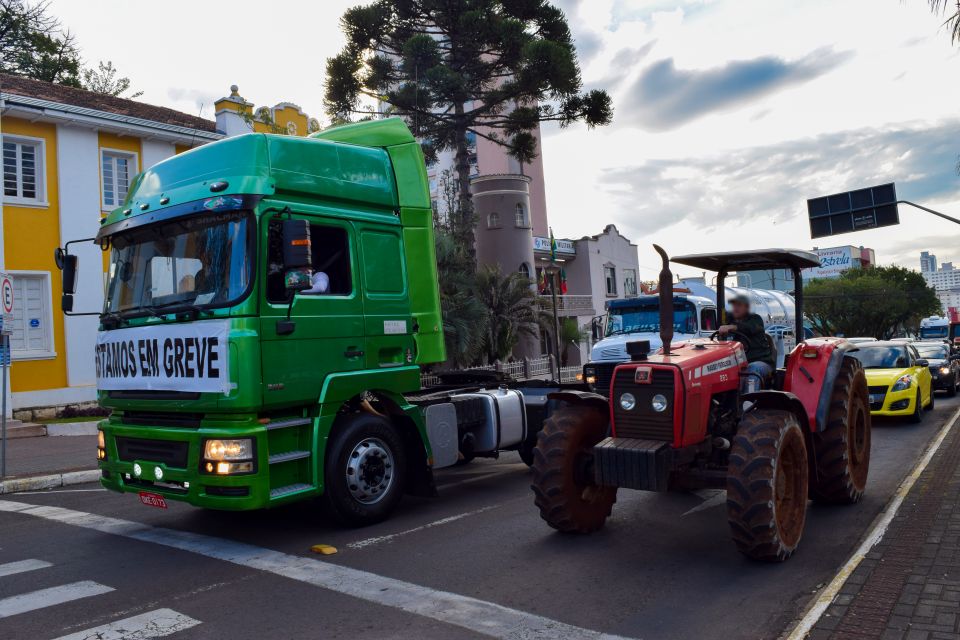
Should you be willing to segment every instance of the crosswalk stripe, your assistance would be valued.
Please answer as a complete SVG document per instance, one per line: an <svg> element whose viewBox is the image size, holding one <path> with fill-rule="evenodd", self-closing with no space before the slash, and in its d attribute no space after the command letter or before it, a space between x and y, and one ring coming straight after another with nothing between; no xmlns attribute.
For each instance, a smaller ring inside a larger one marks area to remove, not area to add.
<svg viewBox="0 0 960 640"><path fill-rule="evenodd" d="M8 576L29 571L48 567L53 565L45 561L34 559L28 559L4 564L0 564L0 577Z"/></svg>
<svg viewBox="0 0 960 640"><path fill-rule="evenodd" d="M377 605L390 607L452 625L494 638L510 639L542 640L561 637L570 640L613 640L620 637L575 626L473 597L439 590L345 566L206 535L154 526L127 520L59 507L0 500L0 512L14 512L176 549L262 571L358 598Z"/></svg>
<svg viewBox="0 0 960 640"><path fill-rule="evenodd" d="M167 608L163 608L135 616L115 621L108 624L60 637L55 640L89 640L94 638L98 640L145 640L167 636L182 630L198 625L199 621Z"/></svg>
<svg viewBox="0 0 960 640"><path fill-rule="evenodd" d="M76 600L82 598L103 594L113 591L113 588L91 581L81 581L40 590L0 599L0 618L3 618Z"/></svg>

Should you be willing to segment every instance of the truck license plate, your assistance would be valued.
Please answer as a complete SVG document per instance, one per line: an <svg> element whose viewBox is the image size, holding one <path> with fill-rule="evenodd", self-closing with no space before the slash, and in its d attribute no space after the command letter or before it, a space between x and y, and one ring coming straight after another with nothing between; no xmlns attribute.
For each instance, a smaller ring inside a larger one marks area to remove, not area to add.
<svg viewBox="0 0 960 640"><path fill-rule="evenodd" d="M142 503L148 506L159 508L166 509L167 507L164 497L158 494L146 492L139 492L139 498Z"/></svg>

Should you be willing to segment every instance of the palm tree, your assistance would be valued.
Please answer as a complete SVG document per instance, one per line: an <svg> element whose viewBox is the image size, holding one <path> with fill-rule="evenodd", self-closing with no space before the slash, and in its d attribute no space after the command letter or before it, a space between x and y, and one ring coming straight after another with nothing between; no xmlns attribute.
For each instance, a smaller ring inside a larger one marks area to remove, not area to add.
<svg viewBox="0 0 960 640"><path fill-rule="evenodd" d="M488 363L506 359L523 336L536 337L538 332L540 314L535 293L530 280L516 271L503 275L498 267L485 266L480 268L476 278L476 297L489 311L489 316L484 343Z"/></svg>
<svg viewBox="0 0 960 640"><path fill-rule="evenodd" d="M960 0L928 0L931 11L937 14L945 14L948 16L944 24L950 29L952 43L960 42Z"/></svg>
<svg viewBox="0 0 960 640"><path fill-rule="evenodd" d="M489 311L474 294L476 278L468 257L449 233L441 229L436 229L436 255L444 335L448 358L456 367L468 367L477 363L484 351L485 337L489 320Z"/></svg>
<svg viewBox="0 0 960 640"><path fill-rule="evenodd" d="M584 327L580 327L577 322L576 318L564 318L560 324L560 350L561 366L568 366L568 350L570 346L577 347L588 339L590 332Z"/></svg>

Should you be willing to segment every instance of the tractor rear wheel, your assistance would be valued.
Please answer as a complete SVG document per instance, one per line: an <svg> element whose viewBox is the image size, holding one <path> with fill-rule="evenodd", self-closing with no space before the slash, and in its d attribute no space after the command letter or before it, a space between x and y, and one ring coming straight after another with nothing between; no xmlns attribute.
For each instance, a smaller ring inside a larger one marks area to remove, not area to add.
<svg viewBox="0 0 960 640"><path fill-rule="evenodd" d="M811 470L810 485L810 497L819 503L836 504L851 504L859 501L865 489L869 467L871 447L871 419L868 402L868 392L865 374L859 361L852 357L844 358L830 397L825 431L813 434L811 439L816 467Z"/></svg>
<svg viewBox="0 0 960 640"><path fill-rule="evenodd" d="M608 412L600 406L568 404L556 410L545 423L543 429L538 435L537 444L533 451L533 479L531 487L535 495L535 504L539 508L541 517L552 527L564 533L589 533L600 529L611 512L616 496L616 488L596 485L593 478L592 447L607 436Z"/></svg>
<svg viewBox="0 0 960 640"><path fill-rule="evenodd" d="M727 499L728 521L734 541L739 551L752 559L773 562L784 561L792 555L800 541L805 523L809 475L805 439L796 416L788 411L776 410L755 410L743 416L731 449L727 478Z"/></svg>

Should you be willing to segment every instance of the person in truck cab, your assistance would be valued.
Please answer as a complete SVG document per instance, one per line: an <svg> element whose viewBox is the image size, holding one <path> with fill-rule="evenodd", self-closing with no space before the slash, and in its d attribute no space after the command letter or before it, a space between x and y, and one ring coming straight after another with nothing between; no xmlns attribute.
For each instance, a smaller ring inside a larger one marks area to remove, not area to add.
<svg viewBox="0 0 960 640"><path fill-rule="evenodd" d="M760 316L750 311L750 302L749 297L743 294L738 294L731 299L731 312L733 323L719 326L718 332L721 336L732 335L735 339L743 344L748 363L747 370L748 376L747 380L746 391L752 391L760 388L763 381L768 380L774 369L774 357L767 334L765 333L763 320Z"/></svg>

